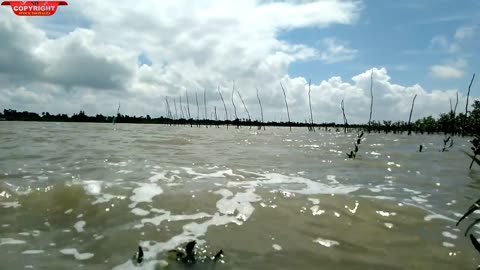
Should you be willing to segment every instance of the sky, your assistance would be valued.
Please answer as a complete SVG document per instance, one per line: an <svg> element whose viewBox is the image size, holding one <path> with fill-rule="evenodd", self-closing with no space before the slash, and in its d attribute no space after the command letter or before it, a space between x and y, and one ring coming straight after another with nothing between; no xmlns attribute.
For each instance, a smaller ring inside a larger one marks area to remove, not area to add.
<svg viewBox="0 0 480 270"><path fill-rule="evenodd" d="M120 102L122 114L157 117L167 115L167 99L173 116L180 116L188 98L192 117L204 118L205 104L208 118L212 118L215 107L221 120L226 116L220 97L219 90L225 99L229 120L235 115L232 99L232 90L235 85L233 100L238 118L247 118L239 93L253 119L260 119L260 109L257 98L257 90L263 106L265 120L286 121L287 116L281 84L284 88L292 122L309 120L309 91L315 122L343 122L340 104L343 99L348 123L365 123L369 116L371 78L373 94L373 120L407 121L413 96L417 95L412 119L448 112L458 93L458 111L465 111L467 89L472 76L480 66L480 0L402 0L358 0L352 1L322 0L318 1L300 0L251 0L233 1L211 0L194 1L188 0L169 1L141 0L134 2L123 0L71 0L51 17L18 17L6 6L0 7L0 109L73 114L83 110L89 115L114 115ZM469 104L480 97L479 77L472 85Z"/></svg>

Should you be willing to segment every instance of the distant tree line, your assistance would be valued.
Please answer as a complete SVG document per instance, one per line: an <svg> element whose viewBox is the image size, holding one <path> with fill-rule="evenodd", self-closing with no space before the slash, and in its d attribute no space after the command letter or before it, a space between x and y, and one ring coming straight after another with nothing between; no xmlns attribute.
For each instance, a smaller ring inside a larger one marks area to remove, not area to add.
<svg viewBox="0 0 480 270"><path fill-rule="evenodd" d="M112 123L114 119L116 123L168 124L169 125L206 125L217 126L222 125L245 126L282 126L305 127L312 127L312 123L292 122L262 122L248 119L220 120L184 118L176 119L165 117L152 118L148 115L139 117L119 114L115 117L98 114L94 116L87 116L84 110L70 116L66 114L58 114L56 115L44 112L40 115L36 113L26 111L20 112L10 109L4 109L0 116L0 120L11 121L39 121L62 122L85 122ZM480 101L475 100L472 105L473 109L466 115L462 113L457 114L453 111L446 113L442 113L437 119L431 116L425 117L416 121L411 123L411 131L418 133L442 133L454 135L467 135L478 134L480 131ZM401 133L408 131L409 127L408 123L404 121L371 121L370 125L362 124L347 124L346 129L367 129L372 132ZM314 123L313 126L318 127L339 129L345 128L345 124L327 123Z"/></svg>

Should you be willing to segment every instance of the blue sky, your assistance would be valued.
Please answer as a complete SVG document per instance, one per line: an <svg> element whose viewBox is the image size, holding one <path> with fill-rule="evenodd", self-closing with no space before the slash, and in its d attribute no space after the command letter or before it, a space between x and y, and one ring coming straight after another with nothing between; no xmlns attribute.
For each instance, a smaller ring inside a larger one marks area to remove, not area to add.
<svg viewBox="0 0 480 270"><path fill-rule="evenodd" d="M466 89L473 73L480 65L480 34L476 34L470 40L463 42L459 51L453 53L437 48L432 48L431 40L437 36L443 36L452 41L458 28L466 25L480 27L480 1L472 0L459 1L433 0L418 1L408 0L402 1L364 1L360 17L357 23L353 25L333 25L328 28L317 28L313 27L282 32L279 37L290 42L307 44L315 48L319 40L333 36L340 40L347 42L350 47L358 50L357 57L348 63L343 62L326 65L320 61L302 61L291 64L288 73L292 76L303 76L312 78L312 82L318 82L323 79L338 75L345 79L350 78L359 72L372 66L385 66L395 82L410 85L417 83L429 89L446 89L459 87L462 91ZM428 75L430 66L452 61L460 57L468 62L464 77L456 79L439 79ZM473 87L472 94L480 95L480 87Z"/></svg>

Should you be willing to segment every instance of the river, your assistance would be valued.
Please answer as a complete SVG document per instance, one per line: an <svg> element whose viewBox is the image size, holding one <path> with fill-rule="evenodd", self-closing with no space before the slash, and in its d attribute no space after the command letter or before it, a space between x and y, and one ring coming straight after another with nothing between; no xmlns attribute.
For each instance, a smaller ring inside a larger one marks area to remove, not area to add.
<svg viewBox="0 0 480 270"><path fill-rule="evenodd" d="M455 222L480 195L480 168L476 165L469 171L470 160L461 150L469 151L468 138L455 137L453 147L440 153L444 141L441 135L365 134L356 159L348 159L344 152L351 151L357 134L319 130L309 133L306 128L284 128L268 127L264 130L241 128L119 124L22 122L5 122L0 123L0 269L160 269L168 263L169 269L183 269L184 265L166 259L166 251L196 240L198 254L212 255L222 248L225 257L214 265L198 262L192 269L451 269L475 269L479 263L479 254L463 234L468 222L456 227ZM134 265L130 259L139 245L143 247L145 259L141 265ZM476 227L471 232L480 238L480 229ZM424 152L418 153L419 144L424 144Z"/></svg>

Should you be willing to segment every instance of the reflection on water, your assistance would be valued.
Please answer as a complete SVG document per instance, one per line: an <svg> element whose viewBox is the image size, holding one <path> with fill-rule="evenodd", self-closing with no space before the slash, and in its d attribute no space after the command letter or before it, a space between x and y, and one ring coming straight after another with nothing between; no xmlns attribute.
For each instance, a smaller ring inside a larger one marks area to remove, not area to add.
<svg viewBox="0 0 480 270"><path fill-rule="evenodd" d="M468 158L460 150L468 148L467 138L456 138L454 147L442 154L442 136L419 136L367 134L354 161L345 156L357 134L319 132L311 133L304 129L269 128L265 130L177 127L154 125L118 125L98 124L1 122L0 130L0 259L9 269L48 268L62 269L80 266L84 269L157 269L169 264L169 268L182 269L182 265L167 260L166 251L182 246L192 240L197 240L197 253L212 257L215 250L224 249L226 257L215 265L204 264L194 267L201 269L383 269L475 269L478 255L455 222L478 196L480 169L468 171ZM144 249L144 263L138 267L130 260L140 244ZM425 146L422 153L417 152L419 143ZM480 233L477 227L471 232Z"/></svg>

